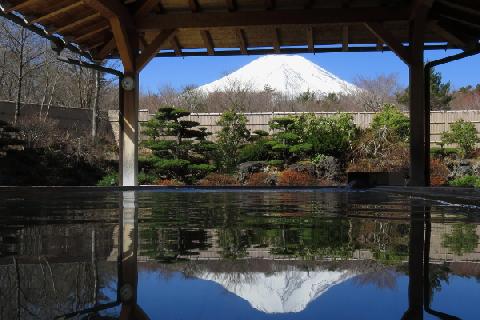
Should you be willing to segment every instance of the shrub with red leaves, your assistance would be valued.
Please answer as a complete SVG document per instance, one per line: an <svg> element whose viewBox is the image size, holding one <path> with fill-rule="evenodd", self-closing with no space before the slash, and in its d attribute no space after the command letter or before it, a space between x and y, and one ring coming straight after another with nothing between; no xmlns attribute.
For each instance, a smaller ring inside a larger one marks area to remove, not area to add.
<svg viewBox="0 0 480 320"><path fill-rule="evenodd" d="M300 172L293 170L286 170L282 172L281 173L278 180L278 185L283 186L312 186L317 184L315 177L314 177L309 174L305 172Z"/></svg>

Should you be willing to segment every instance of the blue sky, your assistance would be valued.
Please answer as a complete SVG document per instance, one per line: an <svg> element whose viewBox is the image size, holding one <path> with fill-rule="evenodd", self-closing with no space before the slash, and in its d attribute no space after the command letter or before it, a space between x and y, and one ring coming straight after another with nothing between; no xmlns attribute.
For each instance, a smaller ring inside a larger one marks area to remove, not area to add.
<svg viewBox="0 0 480 320"><path fill-rule="evenodd" d="M238 56L234 57L183 57L161 58L154 59L143 71L141 75L141 91L154 90L165 85L169 85L179 89L190 84L200 85L216 80L226 74L233 71L258 58L258 56ZM406 86L408 82L408 70L405 64L391 52L375 53L337 53L305 54L303 56L345 80L351 82L358 75L369 77L374 77L381 74L397 73L401 85ZM455 89L469 84L474 85L480 83L480 55L437 67L442 74L444 79L452 82ZM432 60L460 52L455 50L446 51L427 52L426 59Z"/></svg>

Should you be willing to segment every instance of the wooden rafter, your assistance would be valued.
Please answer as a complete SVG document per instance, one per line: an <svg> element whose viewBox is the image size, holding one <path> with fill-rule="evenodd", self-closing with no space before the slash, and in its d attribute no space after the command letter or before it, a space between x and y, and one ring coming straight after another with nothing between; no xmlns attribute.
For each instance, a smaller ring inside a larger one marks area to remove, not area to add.
<svg viewBox="0 0 480 320"><path fill-rule="evenodd" d="M313 26L307 26L306 37L307 37L308 51L312 53L313 53L315 49L314 44L314 31Z"/></svg>
<svg viewBox="0 0 480 320"><path fill-rule="evenodd" d="M313 0L305 0L304 3L304 8L306 9L310 9L313 5L316 2Z"/></svg>
<svg viewBox="0 0 480 320"><path fill-rule="evenodd" d="M378 23L366 23L365 25L370 31L373 34L379 39L388 45L406 64L410 64L411 59L410 57L410 53L407 48L392 35L389 31L384 28L382 24Z"/></svg>
<svg viewBox="0 0 480 320"><path fill-rule="evenodd" d="M160 4L160 0L145 0L140 5L136 11L134 16L136 20L140 19L148 15L154 8Z"/></svg>
<svg viewBox="0 0 480 320"><path fill-rule="evenodd" d="M167 29L169 30L164 30L157 35L152 42L145 47L141 54L137 57L136 64L137 70L140 71L153 59L160 49L161 45L170 39L175 35L175 30L171 29Z"/></svg>
<svg viewBox="0 0 480 320"><path fill-rule="evenodd" d="M438 2L443 5L452 9L454 9L470 14L475 15L478 17L480 17L480 9L478 8L474 8L464 5L457 3L453 3L449 1L441 0L435 0Z"/></svg>
<svg viewBox="0 0 480 320"><path fill-rule="evenodd" d="M207 30L201 30L200 32L205 46L209 55L213 55L215 54L213 41L210 32Z"/></svg>
<svg viewBox="0 0 480 320"><path fill-rule="evenodd" d="M391 9L387 10L380 8L350 8L346 9L331 9L285 10L253 11L252 12L238 11L228 13L222 12L204 12L192 14L178 13L165 14L160 17L154 16L146 18L136 23L138 31L156 31L168 28L201 28L224 27L267 26L277 25L306 24L341 23L359 23L373 21L378 21L378 17L382 16L384 21L395 21L408 19L409 13L405 8Z"/></svg>
<svg viewBox="0 0 480 320"><path fill-rule="evenodd" d="M243 55L249 54L248 53L248 46L244 30L242 29L237 29L236 32L237 38L239 45L240 50Z"/></svg>
<svg viewBox="0 0 480 320"><path fill-rule="evenodd" d="M75 21L62 27L55 29L55 32L61 34L67 33L79 27L89 23L97 19L102 16L98 12L94 14Z"/></svg>
<svg viewBox="0 0 480 320"><path fill-rule="evenodd" d="M82 34L82 35L75 38L75 41L82 42L91 38L106 30L110 30L110 26L108 25L104 25L106 26L101 27L86 33Z"/></svg>
<svg viewBox="0 0 480 320"><path fill-rule="evenodd" d="M275 9L275 4L276 6L275 0L265 0L265 9L267 10L271 10Z"/></svg>
<svg viewBox="0 0 480 320"><path fill-rule="evenodd" d="M107 58L108 55L115 49L116 45L115 38L114 40L113 35L98 51L94 57L100 61L101 61Z"/></svg>
<svg viewBox="0 0 480 320"><path fill-rule="evenodd" d="M411 5L410 11L410 20L414 20L417 16L425 16L425 11L429 11L432 6L433 2L433 0L414 0Z"/></svg>
<svg viewBox="0 0 480 320"><path fill-rule="evenodd" d="M5 12L9 13L15 11L19 11L29 7L31 5L35 3L35 2L39 2L43 0L26 0L16 5L8 7L5 11Z"/></svg>
<svg viewBox="0 0 480 320"><path fill-rule="evenodd" d="M38 17L29 21L30 24L37 23L41 23L46 20L50 19L61 14L66 13L83 5L83 3L81 2L77 2L68 6L59 8L59 9L52 11L47 14Z"/></svg>

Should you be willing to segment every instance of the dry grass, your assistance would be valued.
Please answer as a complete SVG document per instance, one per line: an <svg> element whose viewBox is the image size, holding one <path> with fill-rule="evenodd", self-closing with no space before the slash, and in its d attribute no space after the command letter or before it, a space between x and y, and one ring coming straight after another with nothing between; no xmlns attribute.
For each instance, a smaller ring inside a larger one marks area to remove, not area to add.
<svg viewBox="0 0 480 320"><path fill-rule="evenodd" d="M312 186L317 185L317 181L314 177L309 174L305 172L300 172L293 170L286 170L282 172L281 171L278 181L278 185L283 186Z"/></svg>
<svg viewBox="0 0 480 320"><path fill-rule="evenodd" d="M237 185L239 184L236 178L230 175L214 173L209 173L205 178L201 179L198 183L198 185L203 186L226 186Z"/></svg>

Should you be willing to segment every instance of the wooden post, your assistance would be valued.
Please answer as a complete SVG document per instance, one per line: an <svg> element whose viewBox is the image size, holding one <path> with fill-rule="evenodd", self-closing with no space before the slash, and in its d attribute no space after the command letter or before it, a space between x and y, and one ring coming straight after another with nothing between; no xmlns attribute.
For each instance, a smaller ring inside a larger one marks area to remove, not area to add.
<svg viewBox="0 0 480 320"><path fill-rule="evenodd" d="M427 186L426 176L427 172L426 163L426 150L425 146L426 138L426 115L424 65L424 49L425 19L419 17L412 22L411 38L410 42L411 46L411 56L409 66L409 87L410 103L409 107L410 111L410 181L409 185L414 186Z"/></svg>

